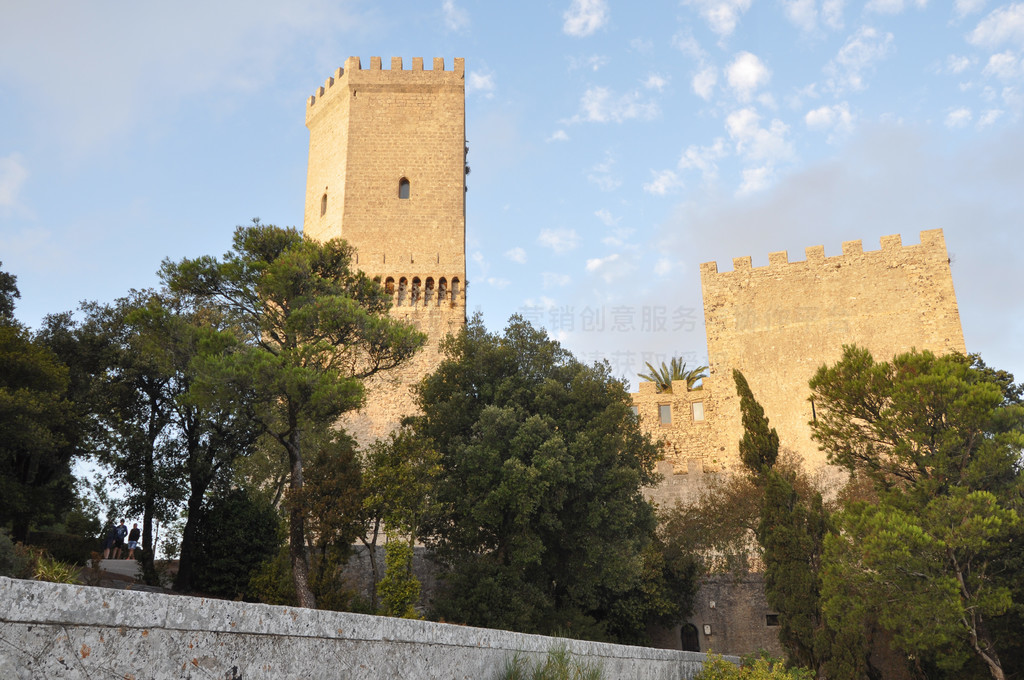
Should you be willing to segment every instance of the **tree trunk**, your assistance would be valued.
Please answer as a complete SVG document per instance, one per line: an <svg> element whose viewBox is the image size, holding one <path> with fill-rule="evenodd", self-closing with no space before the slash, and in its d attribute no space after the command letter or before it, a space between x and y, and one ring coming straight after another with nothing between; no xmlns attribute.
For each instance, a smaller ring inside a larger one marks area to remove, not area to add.
<svg viewBox="0 0 1024 680"><path fill-rule="evenodd" d="M183 531L178 571L173 586L174 590L183 592L193 589L194 558L198 519L200 515L203 498L208 485L196 480L192 480L186 522Z"/></svg>
<svg viewBox="0 0 1024 680"><path fill-rule="evenodd" d="M367 549L371 564L372 584L370 596L372 612L376 612L378 608L377 595L376 587L380 580L379 568L377 560L377 542L379 534L380 520L378 519L374 521L371 537L369 540L364 536L359 537L361 541Z"/></svg>
<svg viewBox="0 0 1024 680"><path fill-rule="evenodd" d="M294 428L287 444L291 471L290 489L293 496L290 500L289 550L293 575L293 580L300 606L308 608L316 608L315 597L309 585L309 567L304 538L304 524L305 508L301 498L303 483L302 458L298 432Z"/></svg>

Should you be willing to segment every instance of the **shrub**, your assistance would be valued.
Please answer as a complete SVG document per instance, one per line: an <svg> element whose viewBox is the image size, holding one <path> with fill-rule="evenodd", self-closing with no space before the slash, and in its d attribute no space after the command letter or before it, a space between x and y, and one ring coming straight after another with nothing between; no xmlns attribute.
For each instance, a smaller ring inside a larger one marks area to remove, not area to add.
<svg viewBox="0 0 1024 680"><path fill-rule="evenodd" d="M57 560L44 551L40 551L32 575L35 580L57 583L75 584L79 583L78 574L78 568L74 565Z"/></svg>
<svg viewBox="0 0 1024 680"><path fill-rule="evenodd" d="M603 680L604 674L600 665L575 659L571 653L563 646L558 646L549 651L544 661L532 664L517 653L516 655L506 658L504 666L497 676L495 680Z"/></svg>
<svg viewBox="0 0 1024 680"><path fill-rule="evenodd" d="M814 680L814 674L809 670L802 668L786 668L784 661L764 655L752 659L748 657L743 659L743 664L739 666L725 660L721 656L709 653L703 668L693 680Z"/></svg>

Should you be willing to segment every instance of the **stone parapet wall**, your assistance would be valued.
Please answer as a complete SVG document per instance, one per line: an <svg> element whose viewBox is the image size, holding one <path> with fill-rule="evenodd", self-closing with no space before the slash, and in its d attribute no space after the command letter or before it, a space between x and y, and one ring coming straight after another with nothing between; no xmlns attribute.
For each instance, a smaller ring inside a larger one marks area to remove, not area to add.
<svg viewBox="0 0 1024 680"><path fill-rule="evenodd" d="M483 680L493 676L512 655L539 660L551 649L561 644L579 658L602 664L606 677L618 680L680 680L694 677L705 659L704 654L569 640L436 623L353 614L0 578L0 678L145 678L155 680L194 678L243 678L247 680L322 677L368 680Z"/></svg>

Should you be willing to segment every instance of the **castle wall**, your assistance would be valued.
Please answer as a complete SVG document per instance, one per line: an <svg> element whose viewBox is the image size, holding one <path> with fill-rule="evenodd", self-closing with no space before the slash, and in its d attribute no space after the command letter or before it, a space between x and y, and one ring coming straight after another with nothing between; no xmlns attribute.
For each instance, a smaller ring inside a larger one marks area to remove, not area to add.
<svg viewBox="0 0 1024 680"><path fill-rule="evenodd" d="M427 346L406 366L368 380L365 407L345 417L342 425L364 445L391 432L404 417L416 411L411 387L440 363L439 344L447 334L458 332L465 324L465 159L464 60L455 58L452 70L445 70L444 59L433 59L433 70L425 69L422 58L413 58L411 69L403 69L402 58L391 58L391 69L383 69L380 57L372 57L366 70L358 57L351 57L307 101L306 124L311 133L305 210L304 235L319 240L341 237L356 249L356 267L378 280L393 295L392 317L409 321L428 335ZM402 184L407 182L408 193L403 195Z"/></svg>
<svg viewBox="0 0 1024 680"><path fill-rule="evenodd" d="M738 466L738 443L743 434L732 369L742 371L780 437L781 445L797 452L811 471L825 467L825 456L811 439L809 422L814 418L808 382L820 366L839 360L844 343L867 347L879 361L915 348L941 354L966 351L945 243L941 229L920 232L920 244L903 246L899 235L882 237L880 250L864 251L860 241L843 242L842 255L825 257L823 245L807 248L804 261L790 262L786 251L771 253L767 267L751 267L751 257L734 258L732 271L719 272L715 262L700 265L710 370L702 389L687 391L684 383L674 383L672 393L656 394L653 383L641 383L633 398L644 428L665 442L665 454L677 477L698 461L704 471ZM658 405L671 405L673 423L664 426L658 417ZM669 480L677 499L685 498L685 480ZM693 402L701 402L704 420L693 420Z"/></svg>

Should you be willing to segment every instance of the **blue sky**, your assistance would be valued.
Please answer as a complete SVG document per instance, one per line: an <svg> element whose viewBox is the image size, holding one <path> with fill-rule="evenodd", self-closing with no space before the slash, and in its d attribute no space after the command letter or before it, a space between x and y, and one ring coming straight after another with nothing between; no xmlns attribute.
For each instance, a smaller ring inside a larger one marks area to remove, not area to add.
<svg viewBox="0 0 1024 680"><path fill-rule="evenodd" d="M821 244L834 256L846 240L862 239L866 249L876 249L881 235L898 233L914 244L921 229L944 228L968 349L1023 379L1024 281L1024 4L964 0L947 3L894 0L702 0L631 2L583 0L507 3L437 0L375 4L318 0L151 3L0 2L0 259L20 284L19 318L34 327L44 315L154 284L161 259L224 253L234 227L258 216L265 223L301 226L308 145L304 116L306 98L349 56L423 58L466 58L469 165L467 226L467 300L495 331L516 311L545 326L583 359L609 358L616 373L632 379L645 362L683 355L691 364L706 359L698 265L712 259L728 270L733 257L751 255L756 267L777 249L803 260L804 247Z"/></svg>

